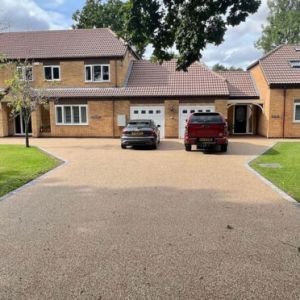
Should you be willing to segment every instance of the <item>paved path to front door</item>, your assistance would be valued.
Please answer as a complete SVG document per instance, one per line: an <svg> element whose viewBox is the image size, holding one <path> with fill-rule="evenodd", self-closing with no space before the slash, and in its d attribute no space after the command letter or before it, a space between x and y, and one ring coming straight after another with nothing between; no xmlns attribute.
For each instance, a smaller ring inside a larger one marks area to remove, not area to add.
<svg viewBox="0 0 300 300"><path fill-rule="evenodd" d="M0 299L7 299L300 299L300 207L286 201L245 168L246 160L262 152L275 141L263 139L232 139L228 155L185 152L181 140L165 140L158 151L136 150L121 150L119 141L108 139L32 139L32 143L68 160L68 164L50 173L35 184L0 202ZM22 143L21 139L1 139L0 143Z"/></svg>

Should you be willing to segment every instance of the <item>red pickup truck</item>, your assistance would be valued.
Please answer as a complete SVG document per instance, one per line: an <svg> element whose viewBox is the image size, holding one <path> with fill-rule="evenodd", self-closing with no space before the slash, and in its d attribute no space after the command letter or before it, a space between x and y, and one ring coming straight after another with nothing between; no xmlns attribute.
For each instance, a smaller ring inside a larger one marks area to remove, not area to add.
<svg viewBox="0 0 300 300"><path fill-rule="evenodd" d="M184 142L186 151L192 151L192 145L196 145L198 149L204 150L213 149L217 149L223 152L227 152L228 142L228 129L227 122L221 114L217 113L192 113L187 121L186 129L184 138Z"/></svg>

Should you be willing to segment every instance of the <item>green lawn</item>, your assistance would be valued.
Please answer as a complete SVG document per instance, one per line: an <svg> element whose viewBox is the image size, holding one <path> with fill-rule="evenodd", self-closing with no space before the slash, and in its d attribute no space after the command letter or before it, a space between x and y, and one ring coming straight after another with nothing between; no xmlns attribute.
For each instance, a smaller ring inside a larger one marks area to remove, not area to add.
<svg viewBox="0 0 300 300"><path fill-rule="evenodd" d="M287 193L300 202L300 142L283 142L277 144L271 149L250 163L250 166ZM281 166L280 168L267 168L259 165L261 164L265 164L271 163L277 164Z"/></svg>
<svg viewBox="0 0 300 300"><path fill-rule="evenodd" d="M60 164L60 162L54 158L46 154L35 147L26 148L20 145L0 145L0 197L7 193L17 188L34 179L44 173L50 170Z"/></svg>

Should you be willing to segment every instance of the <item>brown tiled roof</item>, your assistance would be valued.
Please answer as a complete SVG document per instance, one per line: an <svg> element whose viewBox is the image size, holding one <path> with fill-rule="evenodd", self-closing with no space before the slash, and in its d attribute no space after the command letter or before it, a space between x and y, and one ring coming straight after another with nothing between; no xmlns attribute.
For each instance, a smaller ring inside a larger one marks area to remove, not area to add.
<svg viewBox="0 0 300 300"><path fill-rule="evenodd" d="M109 57L122 56L125 54L127 47L123 41L119 40L111 30L107 28L101 28L99 29L85 29L67 30L45 31L18 32L0 33L0 53L4 53L8 59L36 59L59 58L71 58L94 57Z"/></svg>
<svg viewBox="0 0 300 300"><path fill-rule="evenodd" d="M110 97L174 97L217 96L229 97L229 92L225 78L211 71L207 68L199 63L194 63L188 70L188 72L176 71L176 61L172 60L161 65L157 64L153 64L148 61L133 61L129 71L126 86L119 88L55 88L47 89L46 92L49 97L97 97L101 98Z"/></svg>
<svg viewBox="0 0 300 300"><path fill-rule="evenodd" d="M283 45L278 47L264 56L259 60L254 63L247 68L250 69L256 65L259 64L269 85L300 85L300 68L292 68L290 62L294 60L300 61L300 46L290 45ZM299 51L295 51L298 47Z"/></svg>
<svg viewBox="0 0 300 300"><path fill-rule="evenodd" d="M219 74L225 78L226 78L230 95L230 98L258 98L259 96L258 92L256 88L255 84L250 72L248 71L220 71Z"/></svg>
<svg viewBox="0 0 300 300"><path fill-rule="evenodd" d="M176 95L181 96L185 95L196 96L228 96L229 94L228 87L224 78L208 69L207 67L197 62L193 64L189 67L187 72L181 71L176 71L176 60L165 62L162 65L158 64L154 64L144 60L145 61L134 61L132 67L131 73L127 83L127 87L132 88L143 88L149 90L156 90L163 95Z"/></svg>

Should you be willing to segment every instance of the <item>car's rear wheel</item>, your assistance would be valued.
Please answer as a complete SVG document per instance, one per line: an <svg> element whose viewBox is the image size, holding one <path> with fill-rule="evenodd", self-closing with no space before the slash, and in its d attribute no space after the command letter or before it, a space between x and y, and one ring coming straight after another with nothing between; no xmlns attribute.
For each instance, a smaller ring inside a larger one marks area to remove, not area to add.
<svg viewBox="0 0 300 300"><path fill-rule="evenodd" d="M185 144L185 150L187 151L191 151L192 149L192 145L188 144Z"/></svg>
<svg viewBox="0 0 300 300"><path fill-rule="evenodd" d="M155 143L152 145L152 149L155 150L157 149L157 143Z"/></svg>
<svg viewBox="0 0 300 300"><path fill-rule="evenodd" d="M125 146L127 145L122 144L121 143L121 148L124 149L128 148Z"/></svg>
<svg viewBox="0 0 300 300"><path fill-rule="evenodd" d="M223 153L227 152L228 146L228 144L225 144L221 145L221 152L225 152Z"/></svg>

